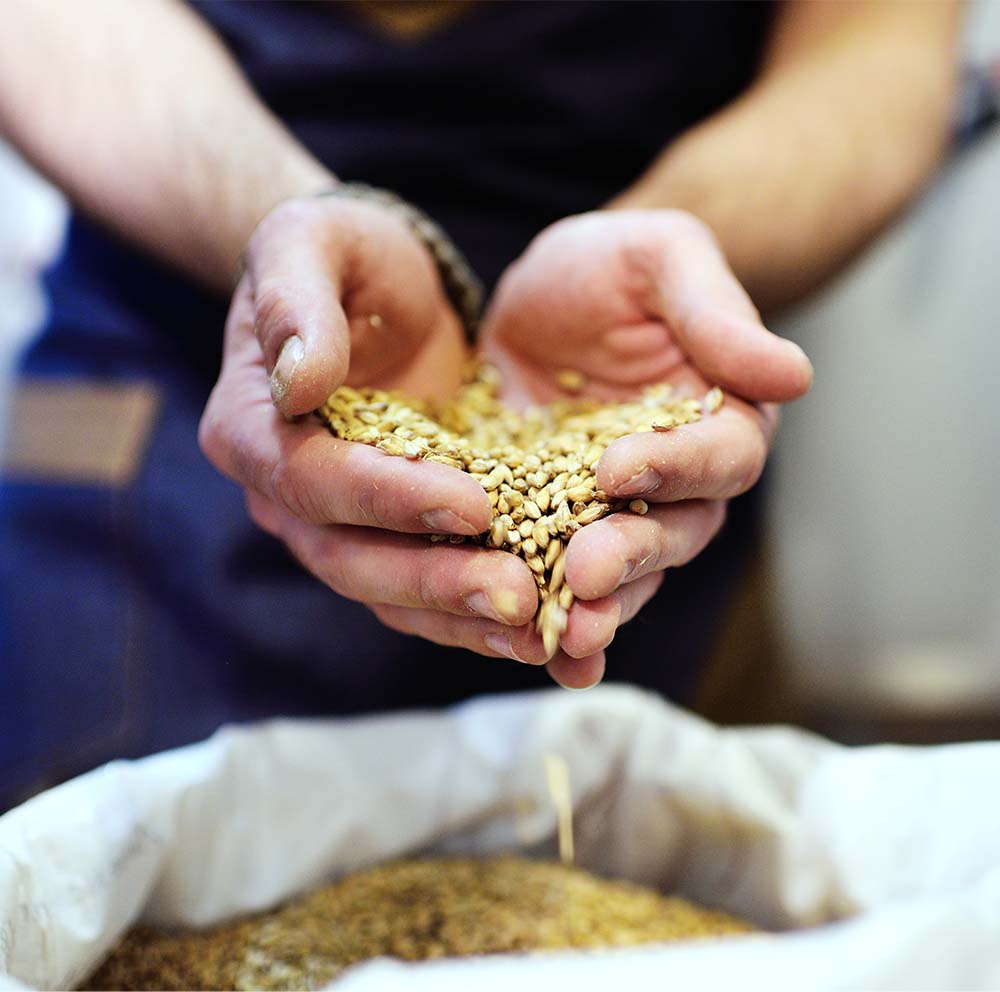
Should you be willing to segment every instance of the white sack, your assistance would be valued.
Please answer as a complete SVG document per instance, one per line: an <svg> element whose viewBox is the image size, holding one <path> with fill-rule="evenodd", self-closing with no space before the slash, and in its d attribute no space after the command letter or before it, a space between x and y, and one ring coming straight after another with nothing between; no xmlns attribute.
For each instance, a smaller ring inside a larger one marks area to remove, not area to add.
<svg viewBox="0 0 1000 992"><path fill-rule="evenodd" d="M133 762L115 762L48 792L0 818L0 987L68 988L84 979L135 920L194 927L267 907L326 879L387 858L425 851L554 853L555 816L546 792L542 754L558 752L569 764L573 787L578 864L604 875L626 877L746 916L763 927L784 930L851 918L848 922L802 932L597 954L491 958L412 965L380 960L351 971L337 992L389 990L529 990L646 988L1000 988L1000 742L927 748L878 747L849 750L788 728L722 730L634 689L604 687L581 695L561 691L481 699L445 712L334 721L285 721L222 730L204 743Z"/></svg>

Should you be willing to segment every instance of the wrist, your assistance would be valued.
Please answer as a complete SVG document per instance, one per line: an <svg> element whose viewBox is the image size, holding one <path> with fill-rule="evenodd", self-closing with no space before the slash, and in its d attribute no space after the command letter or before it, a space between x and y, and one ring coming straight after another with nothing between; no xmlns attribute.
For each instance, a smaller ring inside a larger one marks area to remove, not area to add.
<svg viewBox="0 0 1000 992"><path fill-rule="evenodd" d="M233 233L220 248L220 256L217 268L218 278L214 280L216 286L230 293L243 276L246 267L245 254L252 237L265 219L280 205L289 201L316 196L337 186L339 182L337 177L304 149L300 149L300 154L289 158L280 170L257 184L260 188L256 195L245 197L239 217L234 217L230 229Z"/></svg>

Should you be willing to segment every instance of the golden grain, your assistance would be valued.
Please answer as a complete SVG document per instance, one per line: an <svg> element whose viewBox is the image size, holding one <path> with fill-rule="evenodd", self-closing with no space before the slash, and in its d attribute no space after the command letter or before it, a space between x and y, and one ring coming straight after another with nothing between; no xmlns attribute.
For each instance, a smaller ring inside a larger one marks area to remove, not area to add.
<svg viewBox="0 0 1000 992"><path fill-rule="evenodd" d="M343 387L331 395L318 413L335 436L372 445L391 455L432 461L468 472L488 494L495 518L489 530L475 538L455 538L516 553L529 563L540 595L535 622L547 646L558 645L559 613L542 609L549 598L563 614L567 607L560 605L565 566L563 551L575 531L615 511L648 512L645 500L618 500L596 487L596 465L609 443L627 434L651 430L667 432L719 409L724 399L721 390L711 389L702 401L675 396L669 385L648 386L632 401L604 404L579 398L561 399L548 406L517 411L500 401L500 377L494 368L482 364L472 368L459 394L443 406L381 390ZM569 369L570 375L562 385L568 391L579 391L586 380ZM544 568L540 571L529 559L541 559Z"/></svg>
<svg viewBox="0 0 1000 992"><path fill-rule="evenodd" d="M598 878L579 868L507 855L487 859L453 858L393 862L368 869L294 899L274 910L201 931L169 932L142 925L132 930L83 988L129 990L162 989L318 989L334 981L352 964L377 957L417 960L487 954L609 948L752 933L754 928L740 919L629 883Z"/></svg>
<svg viewBox="0 0 1000 992"><path fill-rule="evenodd" d="M559 371L556 375L556 379L559 386L568 393L578 393L582 391L586 385L587 381L585 375L578 370L567 368Z"/></svg>
<svg viewBox="0 0 1000 992"><path fill-rule="evenodd" d="M712 414L716 412L723 406L724 400L724 395L721 389L716 385L707 393L703 402L703 408L707 413Z"/></svg>

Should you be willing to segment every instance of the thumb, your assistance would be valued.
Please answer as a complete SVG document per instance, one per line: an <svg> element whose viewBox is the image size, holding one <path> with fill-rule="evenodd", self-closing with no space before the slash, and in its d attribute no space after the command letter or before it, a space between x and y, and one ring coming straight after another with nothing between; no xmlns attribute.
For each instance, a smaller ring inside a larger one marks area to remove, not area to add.
<svg viewBox="0 0 1000 992"><path fill-rule="evenodd" d="M336 260L329 257L328 245L309 240L308 231L286 232L296 236L282 236L281 228L263 227L253 240L247 254L247 270L253 302L255 331L270 378L272 401L284 416L296 416L316 410L345 380L350 362L350 335L348 322L340 301L340 287Z"/></svg>
<svg viewBox="0 0 1000 992"><path fill-rule="evenodd" d="M657 281L658 294L662 315L688 357L706 379L748 400L760 402L786 402L803 396L811 386L813 375L812 364L798 345L767 330L746 292L728 266L721 250L708 230L704 227L702 235L685 240L683 251L672 252Z"/></svg>

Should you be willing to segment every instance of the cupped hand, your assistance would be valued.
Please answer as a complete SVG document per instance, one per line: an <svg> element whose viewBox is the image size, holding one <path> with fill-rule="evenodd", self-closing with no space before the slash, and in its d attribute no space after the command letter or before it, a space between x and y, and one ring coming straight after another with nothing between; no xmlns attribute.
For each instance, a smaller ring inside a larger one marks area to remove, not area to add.
<svg viewBox="0 0 1000 992"><path fill-rule="evenodd" d="M609 644L618 625L632 617L657 590L661 570L687 562L705 547L723 524L726 500L749 489L761 475L777 425L777 403L794 400L809 390L812 367L799 347L768 332L707 227L691 215L671 210L595 212L562 220L541 233L503 277L484 321L481 342L482 355L502 371L507 399L520 405L550 401L563 393L559 372L571 368L585 374L585 395L609 399L632 396L645 384L671 381L681 393L701 397L715 384L727 391L724 407L712 416L669 432L633 434L611 444L598 465L597 484L613 496L645 499L652 508L643 516L621 513L589 525L573 536L567 551L566 580L576 596L559 654L549 665L550 674L563 685L592 684L602 673L593 658Z"/></svg>
<svg viewBox="0 0 1000 992"><path fill-rule="evenodd" d="M426 540L429 533L472 535L488 529L492 512L487 494L471 477L446 466L391 456L370 446L335 439L320 423L295 417L316 409L342 383L398 389L421 396L448 396L458 385L467 351L459 321L445 297L432 259L402 221L384 208L334 197L287 201L264 220L248 246L245 272L234 294L227 321L221 372L202 419L199 442L212 464L245 488L248 508L257 523L283 540L308 570L341 595L367 603L388 625L448 644L455 619L482 623L476 651L499 656L486 639L529 622L538 599L528 566L510 554ZM409 619L419 611L419 628Z"/></svg>

